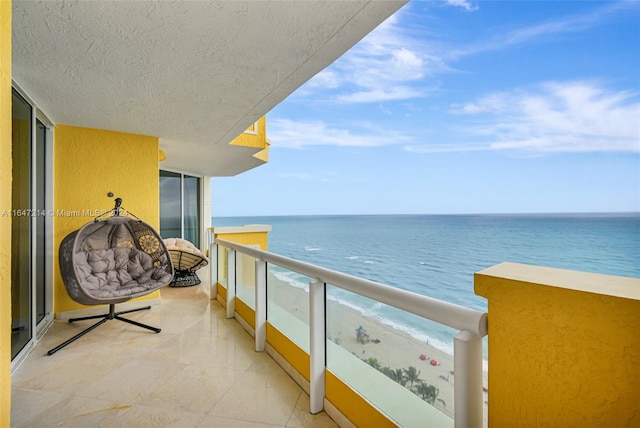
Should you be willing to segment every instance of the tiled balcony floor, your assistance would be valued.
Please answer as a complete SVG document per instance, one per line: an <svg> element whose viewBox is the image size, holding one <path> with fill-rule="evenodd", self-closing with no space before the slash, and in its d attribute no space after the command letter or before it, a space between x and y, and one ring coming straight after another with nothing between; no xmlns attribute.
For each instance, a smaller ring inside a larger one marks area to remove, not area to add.
<svg viewBox="0 0 640 428"><path fill-rule="evenodd" d="M71 324L58 320L12 377L11 427L43 427L47 426L88 427L336 427L335 423L324 413L312 416L309 412L309 397L274 361L268 354L255 352L253 338L234 320L225 319L225 312L218 302L209 300L208 284L193 287L162 289L162 304L153 306L151 310L125 315L131 319L162 328L159 334L113 319L52 356L46 356L47 351L90 325L94 321L83 321Z"/></svg>

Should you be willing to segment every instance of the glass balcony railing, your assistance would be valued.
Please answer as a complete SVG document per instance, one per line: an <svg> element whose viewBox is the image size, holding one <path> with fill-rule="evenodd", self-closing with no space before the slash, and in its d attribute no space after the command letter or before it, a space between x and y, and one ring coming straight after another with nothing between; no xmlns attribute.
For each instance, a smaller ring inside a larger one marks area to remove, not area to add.
<svg viewBox="0 0 640 428"><path fill-rule="evenodd" d="M341 410L342 395L331 389L336 381L353 391L388 420L402 426L422 426L426 423L436 426L483 426L486 400L483 390L486 379L483 370L482 337L487 335L486 313L434 299L225 240L215 239L210 245L210 254L227 254L216 259L225 266L212 267L211 273L218 272L217 282L227 279L226 293L227 317L235 316L236 299L253 309L251 322L245 320L255 328L255 349L262 352L268 342L273 348L283 336L296 347L293 352L276 349L283 357L308 382L311 414L323 410L325 398ZM427 323L435 322L452 329L454 336L453 357L390 325L379 313L393 313ZM376 307L375 313L367 310Z"/></svg>
<svg viewBox="0 0 640 428"><path fill-rule="evenodd" d="M369 308L375 308L376 313L385 313L392 319L399 319L392 314L401 310L372 300L327 284L327 357L326 366L334 375L377 407L386 415L400 426L452 426L454 413L453 361L425 343L387 324L378 317L370 314Z"/></svg>
<svg viewBox="0 0 640 428"><path fill-rule="evenodd" d="M236 253L236 271L235 275L236 281L236 296L250 308L255 310L255 260L253 257L239 253Z"/></svg>
<svg viewBox="0 0 640 428"><path fill-rule="evenodd" d="M296 345L308 354L310 349L309 334L309 302L308 289L311 278L273 264L268 264L267 286L267 316L269 323L287 337Z"/></svg>

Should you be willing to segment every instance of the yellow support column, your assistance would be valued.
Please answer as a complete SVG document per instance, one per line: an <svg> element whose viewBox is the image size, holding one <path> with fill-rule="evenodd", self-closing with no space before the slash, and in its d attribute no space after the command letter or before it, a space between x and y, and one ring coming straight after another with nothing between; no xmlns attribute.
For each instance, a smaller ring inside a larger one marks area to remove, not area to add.
<svg viewBox="0 0 640 428"><path fill-rule="evenodd" d="M604 427L640 426L640 279L611 276L509 263L502 263L475 274L475 293L488 299L489 382L488 387L489 427L523 426Z"/></svg>
<svg viewBox="0 0 640 428"><path fill-rule="evenodd" d="M11 1L0 1L0 212L4 210L11 211L12 177L12 94L11 71L11 11ZM11 389L11 246L6 244L11 242L11 216L0 216L0 240L3 244L0 248L0 427L10 427Z"/></svg>

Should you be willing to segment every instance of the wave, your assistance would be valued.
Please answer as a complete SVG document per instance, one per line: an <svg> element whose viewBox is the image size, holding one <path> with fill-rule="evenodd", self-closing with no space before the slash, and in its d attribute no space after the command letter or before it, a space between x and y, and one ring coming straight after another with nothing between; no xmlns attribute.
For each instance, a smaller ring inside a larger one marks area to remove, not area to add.
<svg viewBox="0 0 640 428"><path fill-rule="evenodd" d="M279 280L293 287L303 289L308 292L309 285L307 277L304 276L292 271L271 270L269 273Z"/></svg>
<svg viewBox="0 0 640 428"><path fill-rule="evenodd" d="M352 301L333 295L327 295L328 300L331 300L356 312L368 318L371 318L380 323L408 335L417 341L430 345L441 351L453 356L453 343L447 343L417 328L409 326L401 322L389 318L375 311L375 309L382 309L381 304L377 303L373 308L367 308Z"/></svg>
<svg viewBox="0 0 640 428"><path fill-rule="evenodd" d="M306 246L305 247L305 251L309 251L310 252L315 251L319 251L322 249L318 247Z"/></svg>

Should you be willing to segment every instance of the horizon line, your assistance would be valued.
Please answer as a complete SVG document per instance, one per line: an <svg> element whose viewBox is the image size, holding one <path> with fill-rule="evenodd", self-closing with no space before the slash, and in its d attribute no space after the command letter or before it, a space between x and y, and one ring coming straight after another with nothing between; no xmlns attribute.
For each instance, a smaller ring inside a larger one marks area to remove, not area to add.
<svg viewBox="0 0 640 428"><path fill-rule="evenodd" d="M258 217L310 217L365 216L466 216L496 216L500 215L502 216L513 215L517 216L528 215L616 215L635 215L640 216L640 211L568 211L566 212L488 212L484 213L480 212L476 213L364 213L356 214L352 213L316 214L271 214L249 215L226 215L220 216L212 215L211 219L220 218L232 218L243 217L247 218Z"/></svg>

